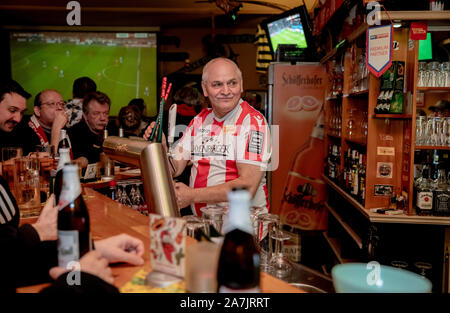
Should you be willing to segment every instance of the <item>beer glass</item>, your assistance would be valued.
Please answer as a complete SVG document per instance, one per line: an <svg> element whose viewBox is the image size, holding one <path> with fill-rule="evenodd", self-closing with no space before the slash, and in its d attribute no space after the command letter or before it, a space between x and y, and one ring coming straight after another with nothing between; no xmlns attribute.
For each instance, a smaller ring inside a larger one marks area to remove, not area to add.
<svg viewBox="0 0 450 313"><path fill-rule="evenodd" d="M181 217L186 221L186 225L187 235L195 239L196 239L198 233L201 229L206 235L207 233L207 228L205 223L202 218L192 215L189 215Z"/></svg>
<svg viewBox="0 0 450 313"><path fill-rule="evenodd" d="M205 233L209 236L210 235L209 231L209 227L210 225L214 227L221 235L222 233L222 229L224 218L225 212L223 208L219 206L217 206L207 207L209 206L201 208L203 220L206 225L207 232Z"/></svg>
<svg viewBox="0 0 450 313"><path fill-rule="evenodd" d="M10 189L14 194L14 159L22 157L22 148L18 147L5 147L3 148L2 149L2 175L7 182Z"/></svg>
<svg viewBox="0 0 450 313"><path fill-rule="evenodd" d="M260 253L260 267L262 271L270 273L272 269L270 265L270 262L273 250L272 238L271 233L274 225L278 226L280 222L279 216L272 214L268 213L259 214L256 218L257 224L257 232L255 238L256 246Z"/></svg>
<svg viewBox="0 0 450 313"><path fill-rule="evenodd" d="M273 224L272 227L271 237L275 242L275 250L270 260L270 266L273 274L277 277L285 277L291 272L292 268L291 264L286 259L283 254L283 245L284 241L289 240L290 236L280 228L280 225Z"/></svg>
<svg viewBox="0 0 450 313"><path fill-rule="evenodd" d="M20 212L20 217L31 217L38 216L41 210L40 183L40 164L38 158L24 157L15 159L15 172L14 176L15 196Z"/></svg>

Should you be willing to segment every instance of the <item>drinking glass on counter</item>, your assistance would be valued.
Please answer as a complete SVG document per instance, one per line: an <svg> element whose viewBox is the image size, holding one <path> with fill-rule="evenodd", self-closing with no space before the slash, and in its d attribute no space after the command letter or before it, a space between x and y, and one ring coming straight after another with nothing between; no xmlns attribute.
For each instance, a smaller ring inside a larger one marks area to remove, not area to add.
<svg viewBox="0 0 450 313"><path fill-rule="evenodd" d="M272 231L275 226L278 227L280 220L278 215L268 213L264 213L260 214L256 217L257 225L257 232L255 237L256 246L260 253L260 265L261 271L268 272L270 273L272 269L270 262L273 250L272 235Z"/></svg>
<svg viewBox="0 0 450 313"><path fill-rule="evenodd" d="M39 158L23 157L14 159L15 171L14 178L15 194L15 198L20 211L20 217L33 217L39 215L41 208L40 183L40 167Z"/></svg>
<svg viewBox="0 0 450 313"><path fill-rule="evenodd" d="M213 226L221 235L222 233L222 229L226 210L223 208L219 206L212 206L208 207L209 206L201 208L203 220L206 225L206 229L207 229L206 233L209 237L210 234L209 229L210 231L210 226Z"/></svg>
<svg viewBox="0 0 450 313"><path fill-rule="evenodd" d="M188 216L183 216L183 218L186 222L186 226L187 234L189 237L196 238L199 231L201 230L206 234L208 234L207 230L207 226L204 220L200 217L192 215L186 215Z"/></svg>
<svg viewBox="0 0 450 313"><path fill-rule="evenodd" d="M284 241L289 240L291 237L279 227L281 226L273 224L272 227L271 237L275 242L275 250L270 260L270 267L274 275L278 277L284 277L288 275L291 271L292 267L289 263L285 257L283 253L283 245Z"/></svg>
<svg viewBox="0 0 450 313"><path fill-rule="evenodd" d="M22 157L22 148L18 147L5 147L3 148L2 149L2 175L7 182L10 189L12 192L14 189L14 170L15 166L14 159Z"/></svg>

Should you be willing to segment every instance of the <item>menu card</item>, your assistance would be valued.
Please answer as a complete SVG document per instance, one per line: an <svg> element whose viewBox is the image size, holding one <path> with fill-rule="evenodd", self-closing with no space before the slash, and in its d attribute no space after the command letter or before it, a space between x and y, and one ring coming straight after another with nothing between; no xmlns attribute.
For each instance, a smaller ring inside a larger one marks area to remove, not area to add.
<svg viewBox="0 0 450 313"><path fill-rule="evenodd" d="M185 273L186 235L185 229L186 221L180 218L168 217L164 217L160 215L151 213L150 216L150 254L152 270L157 271L176 276L183 277Z"/></svg>

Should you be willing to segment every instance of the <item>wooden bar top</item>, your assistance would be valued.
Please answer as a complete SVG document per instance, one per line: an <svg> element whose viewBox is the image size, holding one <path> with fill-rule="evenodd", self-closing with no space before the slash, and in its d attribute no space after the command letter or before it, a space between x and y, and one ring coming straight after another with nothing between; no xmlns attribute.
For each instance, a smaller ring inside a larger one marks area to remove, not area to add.
<svg viewBox="0 0 450 313"><path fill-rule="evenodd" d="M115 264L111 265L113 275L115 280L114 285L119 288L125 285L139 270L143 269L147 271L151 271L150 254L149 250L150 246L149 217L142 214L128 207L118 203L90 188L84 187L83 192L84 198L89 211L91 227L91 235L94 240L98 240L123 233L126 233L143 241L145 247L144 260L144 265L140 266L134 266L126 264ZM266 273L261 272L261 292L266 293L302 293L303 291L289 284ZM16 290L20 293L38 292L49 284L23 287ZM195 244L195 240L187 236L187 244Z"/></svg>

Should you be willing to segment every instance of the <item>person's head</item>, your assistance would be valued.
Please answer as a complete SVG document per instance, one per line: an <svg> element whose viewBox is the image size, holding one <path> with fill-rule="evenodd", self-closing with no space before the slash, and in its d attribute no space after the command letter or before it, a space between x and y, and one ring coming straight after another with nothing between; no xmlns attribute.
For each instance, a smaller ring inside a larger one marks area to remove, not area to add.
<svg viewBox="0 0 450 313"><path fill-rule="evenodd" d="M224 58L215 58L207 63L203 69L202 80L202 87L204 96L208 97L214 112L218 117L222 117L234 109L237 105L243 91L243 85L242 74L239 68L232 60Z"/></svg>
<svg viewBox="0 0 450 313"><path fill-rule="evenodd" d="M97 88L96 84L93 80L88 77L80 77L74 81L73 86L72 92L73 98L83 99L86 95L97 90Z"/></svg>
<svg viewBox="0 0 450 313"><path fill-rule="evenodd" d="M26 105L26 101L31 95L23 89L23 87L14 80L6 80L0 82L0 130L7 132L11 132L18 123L20 122L27 107Z"/></svg>
<svg viewBox="0 0 450 313"><path fill-rule="evenodd" d="M120 109L118 117L120 124L125 131L130 131L132 132L138 129L140 125L142 115L138 107L134 105L130 105L123 107Z"/></svg>
<svg viewBox="0 0 450 313"><path fill-rule="evenodd" d="M56 112L64 110L64 101L62 96L55 90L43 90L35 96L34 103L34 113L38 119L41 124L47 127L51 128L56 115Z"/></svg>
<svg viewBox="0 0 450 313"><path fill-rule="evenodd" d="M203 104L205 100L204 101L204 96L199 92L197 88L185 86L178 90L177 91L174 95L173 99L176 104L186 104L195 108L201 107Z"/></svg>
<svg viewBox="0 0 450 313"><path fill-rule="evenodd" d="M87 94L83 100L83 115L88 125L93 132L98 133L102 131L107 126L109 118L110 104L111 103L109 97L105 94L99 91L98 91Z"/></svg>
<svg viewBox="0 0 450 313"><path fill-rule="evenodd" d="M132 106L132 105L136 106L139 110L142 116L145 116L146 114L146 105L144 101L144 99L140 98L134 98L136 99L132 99L129 103L128 106Z"/></svg>

